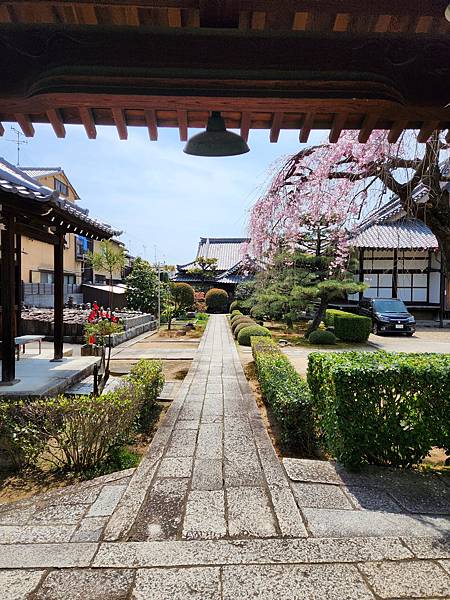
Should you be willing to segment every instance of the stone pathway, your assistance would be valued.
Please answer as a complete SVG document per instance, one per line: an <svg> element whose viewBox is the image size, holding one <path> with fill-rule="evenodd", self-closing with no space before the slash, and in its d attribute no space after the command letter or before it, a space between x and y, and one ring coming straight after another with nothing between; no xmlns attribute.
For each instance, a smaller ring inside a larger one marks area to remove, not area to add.
<svg viewBox="0 0 450 600"><path fill-rule="evenodd" d="M204 600L254 598L266 600L299 599L450 598L450 534L448 485L436 477L419 479L375 469L356 477L327 462L285 459L283 466L276 456L245 377L225 316L212 316L191 367L147 453L137 470L118 473L8 506L0 509L0 598L5 599L88 600L113 599Z"/></svg>

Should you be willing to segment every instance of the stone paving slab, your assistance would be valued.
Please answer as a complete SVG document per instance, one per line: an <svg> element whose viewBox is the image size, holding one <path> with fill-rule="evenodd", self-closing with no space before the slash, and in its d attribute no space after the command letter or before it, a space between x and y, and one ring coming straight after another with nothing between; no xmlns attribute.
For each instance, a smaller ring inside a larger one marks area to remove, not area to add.
<svg viewBox="0 0 450 600"><path fill-rule="evenodd" d="M38 543L28 544L0 545L0 569L31 568L43 568L88 567L95 554L98 549L98 545L93 543L52 543L46 544Z"/></svg>
<svg viewBox="0 0 450 600"><path fill-rule="evenodd" d="M6 571L0 572L0 587L2 600L22 600L35 590L41 579L44 571L39 571Z"/></svg>
<svg viewBox="0 0 450 600"><path fill-rule="evenodd" d="M246 600L251 597L261 600L298 600L306 598L317 600L341 600L345 599L360 600L373 600L374 596L368 588L362 576L354 565L267 565L263 566L239 566L223 567L223 600Z"/></svg>
<svg viewBox="0 0 450 600"><path fill-rule="evenodd" d="M363 574L377 595L384 599L397 598L415 598L423 596L429 596L437 598L448 598L450 591L450 577L438 564L427 561L413 561L404 563L391 563L383 562L367 563L359 565L359 569Z"/></svg>
<svg viewBox="0 0 450 600"><path fill-rule="evenodd" d="M414 555L399 538L345 538L339 539L317 538L287 539L268 539L212 540L111 543L101 544L93 562L94 567L103 568L148 567L157 566L209 566L235 564L267 564L334 563L354 563L362 561L375 561L386 560L391 561L413 559Z"/></svg>
<svg viewBox="0 0 450 600"><path fill-rule="evenodd" d="M221 593L220 570L216 568L203 568L165 569L158 569L138 570L135 586L131 599L136 600L184 600L188 598L195 600L221 600Z"/></svg>
<svg viewBox="0 0 450 600"><path fill-rule="evenodd" d="M135 578L135 572L130 569L115 570L111 569L96 570L91 568L81 570L66 570L50 572L32 598L34 600L127 600Z"/></svg>

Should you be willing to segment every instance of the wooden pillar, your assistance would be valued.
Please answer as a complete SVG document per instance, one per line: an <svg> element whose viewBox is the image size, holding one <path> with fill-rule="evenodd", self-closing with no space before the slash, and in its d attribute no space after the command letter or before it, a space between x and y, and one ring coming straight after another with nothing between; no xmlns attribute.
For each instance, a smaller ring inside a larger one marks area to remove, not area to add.
<svg viewBox="0 0 450 600"><path fill-rule="evenodd" d="M393 254L393 260L392 283L392 297L397 299L398 295L398 249L394 247ZM412 296L411 299L412 301Z"/></svg>
<svg viewBox="0 0 450 600"><path fill-rule="evenodd" d="M57 231L58 243L54 245L54 356L53 361L61 361L63 358L63 331L64 285L64 266L63 262L64 246L64 233Z"/></svg>
<svg viewBox="0 0 450 600"><path fill-rule="evenodd" d="M364 248L360 248L359 253L359 283L364 283ZM361 301L363 297L364 292L360 290L359 295L359 301Z"/></svg>
<svg viewBox="0 0 450 600"><path fill-rule="evenodd" d="M15 238L16 242L15 249L15 293L16 315L16 335L19 336L22 334L21 316L22 300L22 291L21 268L21 234L16 234Z"/></svg>
<svg viewBox="0 0 450 600"><path fill-rule="evenodd" d="M15 375L15 345L14 341L15 333L14 321L15 317L15 287L14 232L14 217L11 213L3 211L2 218L4 228L1 232L1 290L2 312L2 384L6 385L10 385L16 382Z"/></svg>
<svg viewBox="0 0 450 600"><path fill-rule="evenodd" d="M441 256L440 275L440 294L439 317L439 327L442 328L444 327L444 315L446 300L446 278L443 271L442 264L442 258Z"/></svg>

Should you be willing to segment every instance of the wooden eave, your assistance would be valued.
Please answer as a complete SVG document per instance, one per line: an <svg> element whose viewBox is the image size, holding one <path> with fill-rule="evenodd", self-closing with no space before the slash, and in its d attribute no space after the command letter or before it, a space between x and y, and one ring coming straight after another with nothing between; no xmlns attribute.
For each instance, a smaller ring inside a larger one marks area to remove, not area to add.
<svg viewBox="0 0 450 600"><path fill-rule="evenodd" d="M281 129L298 129L300 142L307 141L311 129L330 129L330 141L338 141L342 129L358 129L360 142L367 141L373 129L388 129L394 142L405 128L419 129L419 142L426 141L434 130L450 128L450 25L444 17L447 0L239 0L115 0L66 2L46 0L16 0L0 5L0 51L4 59L0 71L0 122L18 122L25 134L32 137L35 123L50 123L58 137L65 137L65 124L83 125L89 138L95 138L97 125L115 125L120 139L126 139L130 125L148 128L150 140L157 140L159 127L178 127L181 141L186 139L189 128L204 128L211 110L221 110L229 128L239 129L246 139L252 129L268 129L270 142L277 142Z"/></svg>

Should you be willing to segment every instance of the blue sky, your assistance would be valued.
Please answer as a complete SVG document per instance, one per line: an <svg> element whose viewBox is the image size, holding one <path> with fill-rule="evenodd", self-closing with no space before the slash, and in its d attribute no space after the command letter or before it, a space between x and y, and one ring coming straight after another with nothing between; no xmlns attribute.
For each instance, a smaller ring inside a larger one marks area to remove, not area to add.
<svg viewBox="0 0 450 600"><path fill-rule="evenodd" d="M202 158L185 155L176 129L159 128L159 142L151 142L145 128L129 128L128 140L120 141L114 127L97 127L97 140L89 140L81 126L66 126L66 139L58 139L49 125L37 125L34 138L29 138L27 144L21 146L21 166L61 166L80 196L80 205L89 208L91 214L124 231L121 239L126 243L132 254L144 256L153 262L156 245L158 259L170 264L183 263L193 260L200 236L219 237L245 237L248 211L267 182L269 167L283 156L296 152L300 148L297 131L282 131L278 144L269 144L269 131L251 131L249 139L250 152L243 156L223 158ZM6 123L6 133L0 140L0 155L16 165L16 145L8 140L14 137ZM309 143L316 143L324 137L325 132L313 132ZM190 136L198 131L190 130Z"/></svg>

